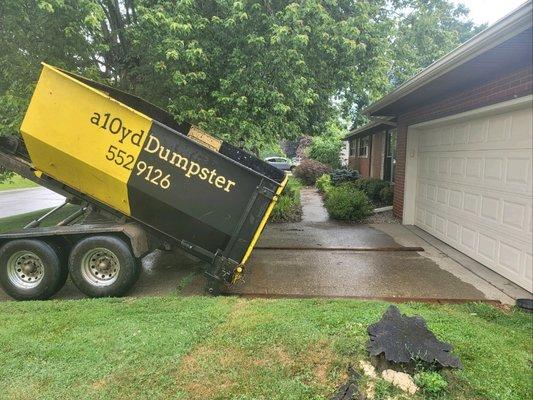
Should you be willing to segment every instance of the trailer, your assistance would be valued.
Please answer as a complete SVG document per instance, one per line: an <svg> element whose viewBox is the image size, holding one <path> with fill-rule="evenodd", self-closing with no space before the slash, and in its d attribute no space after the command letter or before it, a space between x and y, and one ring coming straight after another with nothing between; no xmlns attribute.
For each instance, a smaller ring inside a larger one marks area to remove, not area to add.
<svg viewBox="0 0 533 400"><path fill-rule="evenodd" d="M179 248L203 261L207 293L217 294L222 285L235 283L241 277L245 265L287 180L285 173L241 149L211 136L197 127L186 123L179 123L167 112L135 96L43 63L42 71L18 135L0 138L0 166L65 196L68 204L77 204L76 209L56 225L43 227L43 223L66 205L61 205L19 230L0 234L0 284L9 295L18 300L49 298L63 286L69 273L75 285L89 297L123 296L135 284L140 272L140 259L157 249L169 251Z"/></svg>

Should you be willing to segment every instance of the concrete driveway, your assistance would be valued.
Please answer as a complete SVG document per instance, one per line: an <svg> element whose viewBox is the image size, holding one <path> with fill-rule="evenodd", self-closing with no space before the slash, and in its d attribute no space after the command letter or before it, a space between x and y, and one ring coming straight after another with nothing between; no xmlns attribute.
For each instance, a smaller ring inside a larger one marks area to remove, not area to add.
<svg viewBox="0 0 533 400"><path fill-rule="evenodd" d="M13 215L22 214L47 208L54 207L64 202L65 198L58 194L43 187L35 187L37 188L22 189L3 191L0 192L0 218L8 217Z"/></svg>
<svg viewBox="0 0 533 400"><path fill-rule="evenodd" d="M503 278L491 276L487 269L464 256L454 255L440 243L432 243L415 229L397 224L346 224L329 220L318 195L313 189L302 190L303 222L297 223L268 225L247 265L244 281L226 291L231 295L270 297L337 297L396 300L400 301L413 300L449 301L490 300L512 303L516 297L529 297L522 290ZM182 252L172 254L156 254L143 259L143 271L138 282L131 292L130 296L163 295L203 295L204 280L197 262ZM61 299L80 298L84 296L69 282L55 297ZM0 300L9 299L0 289Z"/></svg>

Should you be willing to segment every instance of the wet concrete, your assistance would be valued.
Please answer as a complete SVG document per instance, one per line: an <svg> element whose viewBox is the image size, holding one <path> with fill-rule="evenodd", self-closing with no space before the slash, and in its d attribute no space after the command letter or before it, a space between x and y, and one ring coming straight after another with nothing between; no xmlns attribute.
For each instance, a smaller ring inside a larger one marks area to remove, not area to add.
<svg viewBox="0 0 533 400"><path fill-rule="evenodd" d="M318 196L316 190L313 188L302 188L300 194L301 192L301 201L303 214L302 217L302 222L306 223L313 222L325 222L329 221L329 216L326 210L323 206L322 200L320 196Z"/></svg>
<svg viewBox="0 0 533 400"><path fill-rule="evenodd" d="M228 294L251 296L380 298L394 299L477 300L493 299L506 301L511 300L487 282L463 267L401 225L394 224L363 225L338 223L328 219L321 205L321 200L314 190L302 190L304 218L302 222L289 224L269 224L246 267L245 281L230 289ZM198 267L199 263L181 251L174 254L158 253L143 260L143 273L129 296L203 295L204 279ZM268 247L331 247L364 248L368 251L267 250ZM70 282L54 297L59 299L80 298L84 297ZM423 246L426 251L374 251L371 249L386 247L399 248L403 246ZM9 299L0 289L0 300Z"/></svg>
<svg viewBox="0 0 533 400"><path fill-rule="evenodd" d="M474 285L469 283L443 268L435 261L425 256L424 252L406 251L377 251L386 248L400 248L414 244L405 240L411 233L402 225L394 225L396 230L393 236L376 225L345 223L329 220L320 198L314 189L303 189L302 194L303 216L302 222L298 223L268 225L246 267L245 281L229 289L227 293L237 295L287 297L326 297L431 299L448 300L484 300L488 297ZM363 248L368 251L319 251L307 249L311 247L324 248L330 247ZM201 286L202 277L196 277L184 291L185 294L194 294ZM289 248L302 247L302 250L279 250L283 247ZM401 237L403 243L397 243L395 236ZM275 251L267 248L276 247Z"/></svg>
<svg viewBox="0 0 533 400"><path fill-rule="evenodd" d="M54 207L63 203L65 199L64 197L43 187L37 187L37 188L10 190L0 192L0 218L15 215L22 214L47 208Z"/></svg>
<svg viewBox="0 0 533 400"><path fill-rule="evenodd" d="M341 251L333 253L317 251L293 252L265 250L255 251L249 263L245 282L230 289L228 293L246 295L291 296L304 297L324 296L329 297L396 298L429 299L463 299L482 300L486 299L485 295L473 286L462 281L450 273L442 269L434 262L414 252L359 252Z"/></svg>
<svg viewBox="0 0 533 400"><path fill-rule="evenodd" d="M330 220L326 210L323 206L321 198L314 189L306 188L301 190L302 208L303 213L301 222L297 223L277 224L268 224L257 245L257 248L278 247L300 247L307 248L322 247L326 248L333 247L362 248L400 247L390 236L367 225L360 225Z"/></svg>

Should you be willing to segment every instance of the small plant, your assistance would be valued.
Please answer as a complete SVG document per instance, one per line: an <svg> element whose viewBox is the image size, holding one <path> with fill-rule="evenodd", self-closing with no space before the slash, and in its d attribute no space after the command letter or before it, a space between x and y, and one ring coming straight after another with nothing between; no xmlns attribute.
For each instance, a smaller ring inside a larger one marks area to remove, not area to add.
<svg viewBox="0 0 533 400"><path fill-rule="evenodd" d="M294 172L294 176L301 180L303 184L310 186L315 185L317 179L324 174L329 172L330 168L326 165L319 162L315 160L309 159L305 159L295 168Z"/></svg>
<svg viewBox="0 0 533 400"><path fill-rule="evenodd" d="M390 188L390 183L379 179L371 178L361 178L354 182L356 188L363 191L374 204L382 204L381 191L385 188Z"/></svg>
<svg viewBox="0 0 533 400"><path fill-rule="evenodd" d="M423 371L415 374L414 379L415 383L421 388L423 392L431 396L435 396L440 394L446 390L448 384L442 375L437 372L433 371Z"/></svg>
<svg viewBox="0 0 533 400"><path fill-rule="evenodd" d="M387 205L391 205L393 204L393 200L394 194L393 190L390 186L386 186L381 189L380 193L380 197L382 204Z"/></svg>
<svg viewBox="0 0 533 400"><path fill-rule="evenodd" d="M287 183L274 208L269 219L273 222L296 222L300 221L302 212L300 198L300 184L296 179L290 178Z"/></svg>
<svg viewBox="0 0 533 400"><path fill-rule="evenodd" d="M319 178L318 178L315 185L319 192L323 194L327 193L331 187L332 186L330 174L324 174Z"/></svg>
<svg viewBox="0 0 533 400"><path fill-rule="evenodd" d="M342 168L334 170L331 174L331 178L332 184L336 186L346 182L353 182L359 179L360 175L358 171L346 168Z"/></svg>
<svg viewBox="0 0 533 400"><path fill-rule="evenodd" d="M324 136L314 137L308 151L308 156L313 159L323 163L329 165L333 168L340 168L340 153L343 143L341 137L336 136L332 136Z"/></svg>
<svg viewBox="0 0 533 400"><path fill-rule="evenodd" d="M391 399L395 392L395 390L394 386L390 383L382 379L378 379L375 384L375 390L374 399L377 400L382 400Z"/></svg>
<svg viewBox="0 0 533 400"><path fill-rule="evenodd" d="M358 222L373 214L373 207L366 195L362 191L353 189L353 186L346 184L338 186L332 186L329 191L324 203L325 206L331 218L340 220L344 220Z"/></svg>

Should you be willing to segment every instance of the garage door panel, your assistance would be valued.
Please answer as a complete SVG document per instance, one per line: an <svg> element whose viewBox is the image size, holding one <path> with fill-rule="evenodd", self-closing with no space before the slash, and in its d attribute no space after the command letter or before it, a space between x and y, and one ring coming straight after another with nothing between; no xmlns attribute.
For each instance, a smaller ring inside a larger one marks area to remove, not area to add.
<svg viewBox="0 0 533 400"><path fill-rule="evenodd" d="M532 140L533 118L530 110L524 109L506 113L462 122L451 125L445 125L426 129L420 140L419 146L421 151L446 151L471 150L471 145L475 144L476 149L509 149L532 148Z"/></svg>
<svg viewBox="0 0 533 400"><path fill-rule="evenodd" d="M451 217L436 213L432 210L427 209L420 212L420 216L417 220L417 226L431 233L438 238L449 244L471 257L486 265L495 271L522 286L527 288L531 281L531 254L525 250L530 246L527 242L512 239L508 240L502 240L495 231L477 227L472 230L461 218Z"/></svg>
<svg viewBox="0 0 533 400"><path fill-rule="evenodd" d="M481 151L471 152L436 152L420 153L419 162L418 177L443 182L481 187L504 192L532 195L532 174L531 153L530 149L515 150Z"/></svg>
<svg viewBox="0 0 533 400"><path fill-rule="evenodd" d="M533 240L532 229L532 110L528 108L426 129L420 132L419 140L415 224L506 277L531 291L533 287L531 249Z"/></svg>
<svg viewBox="0 0 533 400"><path fill-rule="evenodd" d="M522 228L517 228L503 223L495 218L484 218L464 210L456 208L444 207L437 205L433 202L420 200L417 209L417 215L422 223L436 230L434 220L436 215L447 220L451 220L463 226L477 231L496 232L501 236L504 236L513 241L522 244L525 249L531 246L532 236L529 231L529 227L524 223Z"/></svg>

